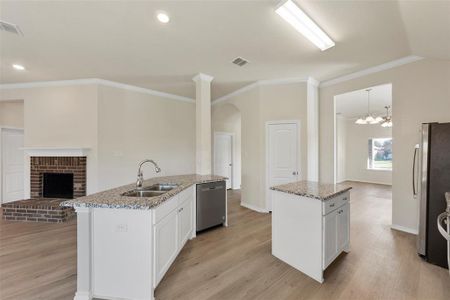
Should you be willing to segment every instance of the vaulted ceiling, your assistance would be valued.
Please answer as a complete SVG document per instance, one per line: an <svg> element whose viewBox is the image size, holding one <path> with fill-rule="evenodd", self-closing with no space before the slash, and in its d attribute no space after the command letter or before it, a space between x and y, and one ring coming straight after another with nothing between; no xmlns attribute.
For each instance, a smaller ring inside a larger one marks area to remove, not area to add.
<svg viewBox="0 0 450 300"><path fill-rule="evenodd" d="M195 95L192 77L199 71L214 76L212 87L213 100L255 81L265 79L313 76L322 81L414 54L426 57L450 60L450 1L297 1L300 7L324 29L336 43L335 47L322 52L292 28L274 12L278 0L242 1L4 1L0 1L0 19L20 26L24 33L23 37L1 31L0 36L0 83L10 83L87 78L100 78L190 97ZM154 16L157 10L165 10L172 20L167 24L159 23ZM238 55L250 60L250 64L240 68L230 63ZM28 70L19 73L10 66L14 63L23 64Z"/></svg>

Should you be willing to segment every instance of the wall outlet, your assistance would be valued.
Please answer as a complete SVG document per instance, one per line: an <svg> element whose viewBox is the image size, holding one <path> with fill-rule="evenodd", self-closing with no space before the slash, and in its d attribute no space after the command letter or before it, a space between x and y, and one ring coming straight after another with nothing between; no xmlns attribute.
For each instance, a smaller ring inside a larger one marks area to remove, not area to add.
<svg viewBox="0 0 450 300"><path fill-rule="evenodd" d="M119 232L128 232L128 228L127 224L119 224L117 225L116 226L116 230L114 231Z"/></svg>

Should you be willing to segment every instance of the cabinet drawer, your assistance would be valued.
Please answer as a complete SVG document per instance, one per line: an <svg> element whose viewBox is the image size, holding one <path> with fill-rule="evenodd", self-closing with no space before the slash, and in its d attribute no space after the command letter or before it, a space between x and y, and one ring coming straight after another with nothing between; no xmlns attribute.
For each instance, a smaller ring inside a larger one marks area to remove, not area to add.
<svg viewBox="0 0 450 300"><path fill-rule="evenodd" d="M323 210L322 208L323 215L326 215L331 212L345 204L349 202L350 198L350 196L349 192L345 192L345 193L339 195L331 199L327 200L323 202Z"/></svg>
<svg viewBox="0 0 450 300"><path fill-rule="evenodd" d="M155 224L159 222L160 221L172 211L176 209L178 206L178 198L179 194L178 194L165 201L160 205L156 207L153 211L153 224Z"/></svg>

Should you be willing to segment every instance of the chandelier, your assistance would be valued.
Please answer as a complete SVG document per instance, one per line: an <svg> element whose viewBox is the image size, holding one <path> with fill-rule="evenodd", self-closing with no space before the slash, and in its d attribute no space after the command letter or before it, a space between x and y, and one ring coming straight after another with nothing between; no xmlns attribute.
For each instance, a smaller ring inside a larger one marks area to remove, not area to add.
<svg viewBox="0 0 450 300"><path fill-rule="evenodd" d="M383 117L383 121L381 122L381 126L384 127L392 127L393 123L392 122L392 115L389 114L389 109L392 107L388 106L385 106L386 111L386 115L387 116Z"/></svg>
<svg viewBox="0 0 450 300"><path fill-rule="evenodd" d="M387 113L385 117L377 116L376 117L371 113L370 106L370 93L371 89L366 89L367 95L367 114L363 117L358 118L355 122L355 124L361 125L372 124L381 124L382 127L392 127L392 116L389 116L389 110L390 106L386 106Z"/></svg>

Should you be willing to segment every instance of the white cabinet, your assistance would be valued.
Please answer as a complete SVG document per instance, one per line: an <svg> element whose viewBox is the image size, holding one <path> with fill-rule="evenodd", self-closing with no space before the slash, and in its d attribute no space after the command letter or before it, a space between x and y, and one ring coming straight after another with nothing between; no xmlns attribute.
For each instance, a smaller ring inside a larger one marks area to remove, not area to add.
<svg viewBox="0 0 450 300"><path fill-rule="evenodd" d="M183 246L191 236L193 228L193 199L194 198L190 197L182 203L178 209L178 221L179 231L178 229L179 237L179 243L180 247L184 247Z"/></svg>
<svg viewBox="0 0 450 300"><path fill-rule="evenodd" d="M173 210L158 223L154 227L154 287L156 287L178 254L179 245L178 234L179 230L178 219L178 214L177 210Z"/></svg>
<svg viewBox="0 0 450 300"><path fill-rule="evenodd" d="M349 212L349 204L345 204L345 205L338 209L337 212L337 246L339 253L342 251L347 250L347 249L349 242L350 223Z"/></svg>
<svg viewBox="0 0 450 300"><path fill-rule="evenodd" d="M347 250L349 242L350 219L349 216L349 204L347 203L323 216L324 242L323 269L327 268L329 265L342 251Z"/></svg>
<svg viewBox="0 0 450 300"><path fill-rule="evenodd" d="M166 202L154 210L154 218L157 222L154 226L154 279L153 286L156 287L163 277L189 238L193 237L195 213L194 212L194 199L195 192L193 186L170 199L166 200Z"/></svg>
<svg viewBox="0 0 450 300"><path fill-rule="evenodd" d="M321 283L324 281L323 275L325 270L336 258L343 251L349 252L349 239L350 219L349 208L350 195L348 191L340 193L326 200L313 199L309 197L291 194L279 191L273 191L272 216L272 254L302 272Z"/></svg>
<svg viewBox="0 0 450 300"><path fill-rule="evenodd" d="M337 237L338 221L338 217L337 210L333 211L323 217L324 229L324 248L323 263L324 269L333 261L336 256L337 252Z"/></svg>

